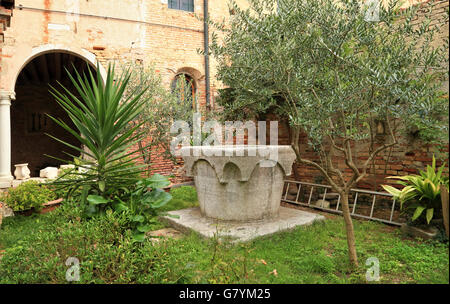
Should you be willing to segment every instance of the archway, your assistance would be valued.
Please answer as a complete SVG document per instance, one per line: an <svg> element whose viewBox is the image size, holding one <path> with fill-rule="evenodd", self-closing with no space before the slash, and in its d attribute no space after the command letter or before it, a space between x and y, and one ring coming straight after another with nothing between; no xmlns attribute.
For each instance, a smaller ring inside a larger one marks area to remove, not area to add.
<svg viewBox="0 0 450 304"><path fill-rule="evenodd" d="M32 176L39 176L39 170L50 166L57 167L64 162L45 156L49 155L66 160L71 159L66 153L78 156L79 153L49 137L47 133L78 147L78 140L50 119L47 115L63 119L69 126L73 126L68 116L58 104L50 93L50 85L61 91L62 89L58 82L75 94L75 90L67 74L66 69L73 75L76 69L79 73L87 73L89 68L95 74L95 67L84 59L74 54L60 51L41 53L28 62L22 69L17 78L15 88L16 98L11 107L11 172L14 172L14 164L28 163Z"/></svg>
<svg viewBox="0 0 450 304"><path fill-rule="evenodd" d="M197 87L195 81L193 77L186 73L181 73L176 75L171 84L171 89L177 96L180 101L187 102L191 103L191 107L196 109L197 105Z"/></svg>

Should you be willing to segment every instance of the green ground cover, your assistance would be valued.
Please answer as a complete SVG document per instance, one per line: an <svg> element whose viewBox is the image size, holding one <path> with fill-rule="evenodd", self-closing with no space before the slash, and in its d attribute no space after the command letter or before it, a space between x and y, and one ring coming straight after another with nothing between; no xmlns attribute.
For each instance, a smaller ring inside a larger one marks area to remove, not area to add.
<svg viewBox="0 0 450 304"><path fill-rule="evenodd" d="M81 210L74 204L67 203L49 214L38 214L28 217L19 216L4 219L0 232L0 283L67 283L65 276L68 266L64 265L68 257L77 257L80 262L81 283L366 283L365 274L368 268L364 263L368 257L377 257L380 263L380 283L449 283L449 243L427 242L402 237L399 230L382 224L358 220L354 221L360 265L356 271L351 271L348 259L345 233L341 216L332 216L323 222L255 240L244 244L233 244L212 239L206 240L193 233L176 240L171 239L155 243L148 241L141 243L133 242L130 231L125 233L121 220L111 213L89 220L83 219ZM173 200L165 206L165 210L173 210L197 205L196 192L191 186L172 189ZM155 221L154 230L165 225Z"/></svg>

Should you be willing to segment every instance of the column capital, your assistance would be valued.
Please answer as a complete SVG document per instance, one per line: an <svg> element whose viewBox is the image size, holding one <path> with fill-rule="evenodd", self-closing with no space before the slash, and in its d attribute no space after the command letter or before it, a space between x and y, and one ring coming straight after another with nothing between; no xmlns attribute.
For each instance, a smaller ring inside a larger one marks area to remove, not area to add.
<svg viewBox="0 0 450 304"><path fill-rule="evenodd" d="M15 100L16 96L15 92L3 90L0 90L0 105L9 104L10 106L11 100Z"/></svg>

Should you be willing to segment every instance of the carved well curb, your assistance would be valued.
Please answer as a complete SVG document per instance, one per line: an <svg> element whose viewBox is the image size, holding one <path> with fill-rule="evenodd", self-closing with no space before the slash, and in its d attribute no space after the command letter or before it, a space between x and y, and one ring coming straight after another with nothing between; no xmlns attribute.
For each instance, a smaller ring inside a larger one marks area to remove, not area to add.
<svg viewBox="0 0 450 304"><path fill-rule="evenodd" d="M284 177L291 174L292 165L296 157L294 152L290 146L213 146L207 147L196 146L192 147L183 147L181 151L185 164L186 175L194 177L194 182L197 190L201 212L205 216L220 220L241 221L261 220L275 217L278 215L283 186Z"/></svg>

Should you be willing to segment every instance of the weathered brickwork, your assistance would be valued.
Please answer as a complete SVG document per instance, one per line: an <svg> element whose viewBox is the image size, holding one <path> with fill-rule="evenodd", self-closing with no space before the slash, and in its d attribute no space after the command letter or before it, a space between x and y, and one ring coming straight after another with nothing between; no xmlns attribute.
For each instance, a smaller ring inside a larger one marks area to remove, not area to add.
<svg viewBox="0 0 450 304"><path fill-rule="evenodd" d="M2 56L3 58L2 52L3 44L5 39L4 36L4 32L10 24L10 20L12 16L12 10L8 7L10 6L0 6L0 75L1 73L1 66Z"/></svg>
<svg viewBox="0 0 450 304"><path fill-rule="evenodd" d="M206 108L205 58L196 51L204 49L204 31L203 22L195 17L203 18L203 0L194 0L194 12L169 9L166 0L81 0L77 1L55 0L22 0L16 1L14 9L0 6L0 90L16 93L17 99L12 101L11 118L13 127L20 124L22 112L33 108L32 101L45 93L40 90L26 89L16 87L16 79L21 71L32 59L46 53L57 52L70 53L94 64L98 61L105 68L109 62L124 60L138 61L147 64L153 64L167 88L178 73L187 73L195 80L196 94L199 100L199 107ZM375 189L380 183L386 183L385 176L414 173L431 162L432 148L424 146L417 141L410 138L404 138L396 148L387 151L376 158L372 169L374 174L358 186ZM13 164L19 162L38 163L35 155L37 151L29 147L34 138L18 135L18 130L11 129L12 140L15 147L23 146L20 151L13 152ZM155 150L152 156L153 161L152 166L153 172L175 176L174 181L182 181L181 161L175 166L162 155L161 151ZM209 0L209 13L211 18L217 21L231 17L226 0ZM319 173L311 167L297 166L295 178L306 181L321 182ZM214 97L220 84L214 79L216 64L211 57L211 105L214 105ZM439 1L435 6L434 13L437 21L448 10L448 1ZM286 124L280 124L279 144L289 144L289 137ZM305 137L301 138L301 147L306 158L316 159L315 153L308 148ZM362 160L368 156L366 147L361 147L357 153L358 159ZM79 16L70 14L72 7L70 3L79 3ZM448 37L448 23L440 38ZM40 165L31 163L30 167L35 171ZM247 5L247 0L238 0L243 7ZM13 0L4 0L0 3L13 3ZM52 103L44 102L46 107L52 107ZM340 167L346 167L341 158Z"/></svg>
<svg viewBox="0 0 450 304"><path fill-rule="evenodd" d="M0 13L0 72L0 90L16 93L17 97L11 108L11 119L13 127L21 122L21 111L31 104L32 98L41 98L41 93L24 86L16 89L16 80L20 72L32 59L46 53L55 52L69 53L82 58L93 64L100 63L105 69L110 61L135 61L153 65L162 78L168 89L177 73L187 73L194 79L199 108L206 108L205 57L197 52L204 49L203 0L194 0L194 12L190 12L168 8L167 1L161 0L81 0L77 1L55 0L23 0L15 2L14 9L1 8ZM180 165L176 166L162 157L161 151L154 151L152 169L156 172L181 177ZM42 155L37 157L35 152L42 153L23 146L12 158L12 162L19 161L29 162L33 171L40 166L36 158L42 159ZM209 0L209 17L216 20L229 17L227 2ZM213 104L217 83L214 79L215 64L211 58L210 76L211 105ZM19 136L17 130L11 130L13 146L26 141L27 137ZM41 73L39 65L36 72ZM5 31L6 24L11 26ZM244 5L247 0L240 0ZM77 11L79 15L70 14ZM15 1L6 0L11 3Z"/></svg>

